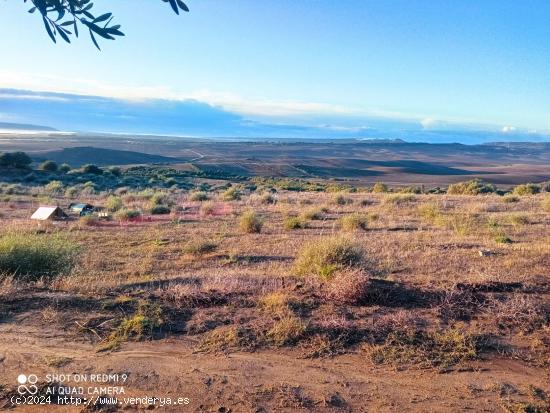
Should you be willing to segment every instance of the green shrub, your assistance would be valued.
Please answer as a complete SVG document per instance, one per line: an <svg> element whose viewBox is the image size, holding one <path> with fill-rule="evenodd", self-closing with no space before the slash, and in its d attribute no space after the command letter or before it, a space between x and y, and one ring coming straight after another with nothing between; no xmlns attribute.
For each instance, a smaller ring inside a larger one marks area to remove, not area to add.
<svg viewBox="0 0 550 413"><path fill-rule="evenodd" d="M190 194L190 200L193 201L197 201L201 202L206 201L209 199L207 193L202 191L197 191Z"/></svg>
<svg viewBox="0 0 550 413"><path fill-rule="evenodd" d="M114 216L117 220L122 221L126 221L137 218L141 216L141 212L137 210L127 209L124 208L117 211Z"/></svg>
<svg viewBox="0 0 550 413"><path fill-rule="evenodd" d="M17 234L9 233L0 237L0 274L6 275L10 275L27 280L37 280L41 278L52 278L61 274L69 273L76 263L76 259L78 250L77 246L70 241L59 236L54 236L43 234Z"/></svg>
<svg viewBox="0 0 550 413"><path fill-rule="evenodd" d="M46 160L48 161L45 161L39 165L38 169L41 170L49 172L55 172L58 170L58 166L56 162L50 160Z"/></svg>
<svg viewBox="0 0 550 413"><path fill-rule="evenodd" d="M81 167L81 172L85 174L92 174L99 175L103 174L103 170L97 166L93 164L87 164Z"/></svg>
<svg viewBox="0 0 550 413"><path fill-rule="evenodd" d="M128 316L123 319L117 329L111 333L103 343L99 349L100 351L113 350L117 348L124 342L130 340L140 340L146 338L152 338L164 324L162 309L159 305L141 299L138 303L138 309L132 316Z"/></svg>
<svg viewBox="0 0 550 413"><path fill-rule="evenodd" d="M170 201L167 195L167 194L158 192L160 193L154 193L150 198L150 202L151 206L167 205L171 202Z"/></svg>
<svg viewBox="0 0 550 413"><path fill-rule="evenodd" d="M287 230L291 230L307 228L307 222L306 222L298 217L286 217L283 221L283 227Z"/></svg>
<svg viewBox="0 0 550 413"><path fill-rule="evenodd" d="M79 195L80 191L80 189L79 188L75 186L70 186L72 187L68 187L65 191L65 197L70 198L75 198Z"/></svg>
<svg viewBox="0 0 550 413"><path fill-rule="evenodd" d="M422 194L423 192L423 191L422 187L416 187L410 186L408 187L404 187L400 189L399 190L400 193L415 194Z"/></svg>
<svg viewBox="0 0 550 413"><path fill-rule="evenodd" d="M170 214L171 210L170 207L163 205L155 205L150 209L150 213L153 215L161 215Z"/></svg>
<svg viewBox="0 0 550 413"><path fill-rule="evenodd" d="M6 153L0 154L0 167L12 167L22 169L28 168L32 161L32 160L26 153L22 152L14 152L12 153Z"/></svg>
<svg viewBox="0 0 550 413"><path fill-rule="evenodd" d="M121 168L116 166L112 166L108 168L107 167L107 171L111 174L116 177L120 177L122 174Z"/></svg>
<svg viewBox="0 0 550 413"><path fill-rule="evenodd" d="M112 195L107 198L106 203L106 208L111 212L115 212L123 208L123 203L121 198L117 196Z"/></svg>
<svg viewBox="0 0 550 413"><path fill-rule="evenodd" d="M492 193L496 193L496 187L492 184L487 183L479 179L474 179L469 181L452 184L448 187L447 192L448 194L457 195L474 195Z"/></svg>
<svg viewBox="0 0 550 413"><path fill-rule="evenodd" d="M343 231L351 232L359 230L366 230L368 226L368 219L365 215L357 213L351 213L353 214L346 215L339 219L339 225Z"/></svg>
<svg viewBox="0 0 550 413"><path fill-rule="evenodd" d="M222 199L225 201L229 201L240 200L242 196L241 192L236 188L232 187L228 189L222 194Z"/></svg>
<svg viewBox="0 0 550 413"><path fill-rule="evenodd" d="M334 237L327 237L321 238L307 242L300 250L294 262L294 270L298 275L305 276L316 276L325 279L330 278L337 270L346 268L361 267L364 262L364 251L358 243L349 238L339 236Z"/></svg>
<svg viewBox="0 0 550 413"><path fill-rule="evenodd" d="M66 163L64 163L59 166L58 170L63 173L68 173L72 169L70 165Z"/></svg>
<svg viewBox="0 0 550 413"><path fill-rule="evenodd" d="M47 192L51 194L59 194L63 192L63 183L60 181L55 180L50 182L45 186L46 193Z"/></svg>
<svg viewBox="0 0 550 413"><path fill-rule="evenodd" d="M375 183L372 189L372 192L377 193L385 193L389 192L389 189L387 185L383 183L377 182L379 183Z"/></svg>
<svg viewBox="0 0 550 413"><path fill-rule="evenodd" d="M540 186L532 183L529 183L525 184L519 185L514 188L513 193L519 196L530 195L538 194L541 190Z"/></svg>
<svg viewBox="0 0 550 413"><path fill-rule="evenodd" d="M254 211L250 210L242 214L239 222L239 226L242 231L248 233L260 233L263 225L263 221Z"/></svg>

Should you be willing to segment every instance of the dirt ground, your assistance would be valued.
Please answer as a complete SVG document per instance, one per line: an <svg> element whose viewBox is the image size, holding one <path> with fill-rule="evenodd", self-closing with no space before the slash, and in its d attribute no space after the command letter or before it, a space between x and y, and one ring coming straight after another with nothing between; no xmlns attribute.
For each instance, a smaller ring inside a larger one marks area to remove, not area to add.
<svg viewBox="0 0 550 413"><path fill-rule="evenodd" d="M359 352L328 359L302 359L293 351L262 351L212 355L194 353L194 342L186 338L127 344L120 351L107 354L98 354L92 345L56 338L56 331L2 325L0 338L1 370L3 380L15 383L17 375L24 371L41 377L54 373L128 373L130 378L124 385L126 396L177 397L189 397L189 405L158 408L161 412L289 412L302 411L325 412L457 412L461 411L490 412L504 411L509 404L529 400L529 386L549 388L549 375L515 360L494 359L487 362L478 362L449 371L417 370L403 372L390 368L365 364L365 356ZM12 409L17 412L81 412L83 407L61 406L20 406ZM44 358L61 356L72 360L62 367L48 367ZM136 407L126 406L122 410L141 410Z"/></svg>

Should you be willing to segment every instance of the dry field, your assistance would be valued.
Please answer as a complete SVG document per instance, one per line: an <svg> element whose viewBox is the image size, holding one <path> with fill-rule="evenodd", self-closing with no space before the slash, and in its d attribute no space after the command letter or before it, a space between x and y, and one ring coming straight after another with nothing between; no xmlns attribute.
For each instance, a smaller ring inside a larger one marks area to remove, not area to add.
<svg viewBox="0 0 550 413"><path fill-rule="evenodd" d="M27 239L68 250L67 271L33 280L5 274L0 285L0 405L18 411L42 411L37 408L11 406L8 399L17 389L15 378L20 372L32 372L42 378L49 373L70 372L127 373L126 395L189 397L189 406L163 407L159 411L230 412L427 412L482 411L493 412L548 412L550 408L550 202L548 193L518 197L368 193L247 193L230 201L235 194L209 193L203 196L168 190L161 201L171 207L170 215L146 215L128 220L119 213L112 222L77 218L64 222L41 224L27 220L39 200L26 194L0 198L0 241ZM125 208L145 211L152 195L126 193L119 196ZM50 405L46 411L93 411L82 407ZM89 195L86 200L97 205L108 205L107 194ZM118 411L116 407L96 406L96 411ZM51 200L65 206L72 200L59 198Z"/></svg>

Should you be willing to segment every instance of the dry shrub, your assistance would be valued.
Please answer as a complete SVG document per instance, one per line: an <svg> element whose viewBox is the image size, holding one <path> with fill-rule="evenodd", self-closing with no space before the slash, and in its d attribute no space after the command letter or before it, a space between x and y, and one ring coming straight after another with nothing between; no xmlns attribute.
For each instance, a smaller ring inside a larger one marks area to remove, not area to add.
<svg viewBox="0 0 550 413"><path fill-rule="evenodd" d="M316 276L325 279L330 278L337 270L341 270L347 268L360 268L364 263L364 251L360 245L355 241L350 238L339 236L321 238L307 242L300 250L294 264L294 269L297 274L303 276Z"/></svg>
<svg viewBox="0 0 550 413"><path fill-rule="evenodd" d="M330 300L340 304L359 305L365 302L370 287L369 278L365 273L357 269L348 269L338 272L324 285L326 297Z"/></svg>
<svg viewBox="0 0 550 413"><path fill-rule="evenodd" d="M209 199L207 193L203 191L197 191L190 194L190 200L193 201L201 202L206 201Z"/></svg>
<svg viewBox="0 0 550 413"><path fill-rule="evenodd" d="M318 207L314 207L306 210L300 215L303 220L322 220L324 216L323 209Z"/></svg>
<svg viewBox="0 0 550 413"><path fill-rule="evenodd" d="M243 232L248 233L260 233L262 229L263 225L263 221L254 210L249 210L244 212L241 217L239 221L239 227Z"/></svg>
<svg viewBox="0 0 550 413"><path fill-rule="evenodd" d="M444 291L440 298L440 301L437 310L438 315L445 320L468 320L478 312L483 303L482 297L467 289L461 289L454 286Z"/></svg>
<svg viewBox="0 0 550 413"><path fill-rule="evenodd" d="M225 201L231 201L240 200L242 196L242 194L236 187L232 187L228 189L222 194L222 199Z"/></svg>
<svg viewBox="0 0 550 413"><path fill-rule="evenodd" d="M385 193L389 192L389 189L387 185L383 183L375 183L372 189L372 192L377 193Z"/></svg>
<svg viewBox="0 0 550 413"><path fill-rule="evenodd" d="M373 325L373 329L372 331L376 340L385 340L391 332L413 333L427 323L424 320L412 311L410 311L401 309L387 314L384 314L374 320Z"/></svg>
<svg viewBox="0 0 550 413"><path fill-rule="evenodd" d="M272 205L276 203L276 198L271 194L269 193L265 193L261 195L259 199L261 204L268 205Z"/></svg>
<svg viewBox="0 0 550 413"><path fill-rule="evenodd" d="M368 217L362 214L357 213L353 213L348 215L343 216L339 221L339 225L343 231L350 232L361 230L366 230L368 226Z"/></svg>
<svg viewBox="0 0 550 413"><path fill-rule="evenodd" d="M282 317L273 324L272 328L267 331L267 339L276 346L281 346L295 344L305 334L307 327L305 323L298 317L291 314L289 314Z"/></svg>
<svg viewBox="0 0 550 413"><path fill-rule="evenodd" d="M391 194L393 195L388 195L384 200L385 205L386 204L395 205L397 206L413 202L417 198L412 194Z"/></svg>
<svg viewBox="0 0 550 413"><path fill-rule="evenodd" d="M430 203L426 204L418 206L418 212L421 217L425 220L435 225L441 226L444 222L444 216L439 205L435 203Z"/></svg>
<svg viewBox="0 0 550 413"><path fill-rule="evenodd" d="M546 195L542 200L541 202L541 206L543 210L550 213L550 195Z"/></svg>
<svg viewBox="0 0 550 413"><path fill-rule="evenodd" d="M460 213L448 215L444 217L445 226L449 229L453 231L456 235L463 236L469 235L473 233L478 227L478 222L475 216L469 213Z"/></svg>
<svg viewBox="0 0 550 413"><path fill-rule="evenodd" d="M209 253L213 252L217 249L217 244L213 242L206 240L199 240L190 242L184 247L183 251L188 254L199 256Z"/></svg>
<svg viewBox="0 0 550 413"><path fill-rule="evenodd" d="M201 216L212 216L215 210L215 205L213 202L209 201L204 201L206 202L203 202L200 208L200 212Z"/></svg>
<svg viewBox="0 0 550 413"><path fill-rule="evenodd" d="M521 226L526 225L530 223L530 219L529 218L526 214L517 213L515 214L510 215L507 217L507 221L512 225L517 226Z"/></svg>
<svg viewBox="0 0 550 413"><path fill-rule="evenodd" d="M498 244L511 244L513 241L507 236L503 233L499 233L494 236L494 241Z"/></svg>
<svg viewBox="0 0 550 413"><path fill-rule="evenodd" d="M79 226L83 227L90 226L96 226L98 223L98 219L96 216L92 215L84 215L86 216L81 216L78 221Z"/></svg>
<svg viewBox="0 0 550 413"><path fill-rule="evenodd" d="M0 297L7 297L11 295L17 291L18 289L18 284L14 276L0 276Z"/></svg>
<svg viewBox="0 0 550 413"><path fill-rule="evenodd" d="M353 203L353 199L350 198L345 196L342 194L336 194L333 199L333 203L336 205L342 206Z"/></svg>
<svg viewBox="0 0 550 413"><path fill-rule="evenodd" d="M266 294L260 297L258 301L258 306L263 310L270 313L275 314L286 314L291 313L291 307L294 303L290 296L285 293L280 291L270 293Z"/></svg>
<svg viewBox="0 0 550 413"><path fill-rule="evenodd" d="M229 327L223 326L215 329L204 336L196 350L198 352L203 352L207 353L227 351L233 349L250 349L256 346L257 339L254 331L248 328L240 327Z"/></svg>
<svg viewBox="0 0 550 413"><path fill-rule="evenodd" d="M542 328L550 323L550 312L534 299L529 296L516 294L511 297L504 299L494 299L489 302L484 311L485 315L496 322L500 329L512 331L517 330L525 332L530 332Z"/></svg>
<svg viewBox="0 0 550 413"><path fill-rule="evenodd" d="M520 198L516 196L512 195L509 194L509 195L504 196L502 200L503 200L504 203L516 203L520 201Z"/></svg>
<svg viewBox="0 0 550 413"><path fill-rule="evenodd" d="M137 210L123 208L117 211L114 216L116 220L123 221L127 221L138 218L141 216L141 212Z"/></svg>
<svg viewBox="0 0 550 413"><path fill-rule="evenodd" d="M283 221L283 227L287 230L304 229L308 227L307 222L302 219L298 217L286 217Z"/></svg>
<svg viewBox="0 0 550 413"><path fill-rule="evenodd" d="M425 332L421 331L405 332L391 332L382 345L373 345L365 346L365 350L372 361L377 364L390 364L398 366L415 365L422 367L448 367L466 361L478 359L479 353L479 340L474 336L460 330L454 328L440 332Z"/></svg>

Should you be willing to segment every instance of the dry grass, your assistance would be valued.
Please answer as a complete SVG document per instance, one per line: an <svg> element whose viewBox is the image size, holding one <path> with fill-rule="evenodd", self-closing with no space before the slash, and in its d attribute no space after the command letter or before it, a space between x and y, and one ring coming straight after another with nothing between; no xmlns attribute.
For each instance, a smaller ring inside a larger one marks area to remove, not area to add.
<svg viewBox="0 0 550 413"><path fill-rule="evenodd" d="M166 334L199 341L198 351L211 352L261 348L265 346L296 346L309 357L334 356L367 345L372 360L393 365L440 367L479 358L478 332L490 332L511 347L525 341L529 347L521 350L543 364L547 344L535 345L548 328L548 297L546 288L550 258L549 215L544 209L544 195L517 197L517 202L503 202L503 197L491 194L479 196L415 194L394 196L383 193L347 193L343 196L354 201L334 205L334 193L276 192L276 204L238 188L242 198L229 201L191 201L188 193L163 193L173 204L171 216L150 216L147 210L155 193L121 193L126 208L144 211L141 220L101 221L92 227L60 222L40 226L25 219L32 212L31 195L10 195L13 199L1 205L3 231L14 231L31 240L59 236L80 247L80 257L69 276L60 275L48 285L35 284L65 297L77 297L97 303L102 318L114 320L111 328L100 331L105 349L115 349L129 340L156 339ZM86 318L76 306L64 307L48 301L41 309L40 320ZM4 298L33 296L27 285L8 275L0 283L0 295ZM107 194L92 194L87 201L101 206L106 202ZM138 309L140 300L157 306L161 314ZM261 216L261 232L246 230ZM179 315L180 326L170 316L175 312L189 315L190 321ZM208 192L213 200L223 191L222 187ZM339 235L337 228L341 225L353 233ZM496 242L499 236L514 240L507 244ZM239 225L244 215L248 215L246 228Z"/></svg>

